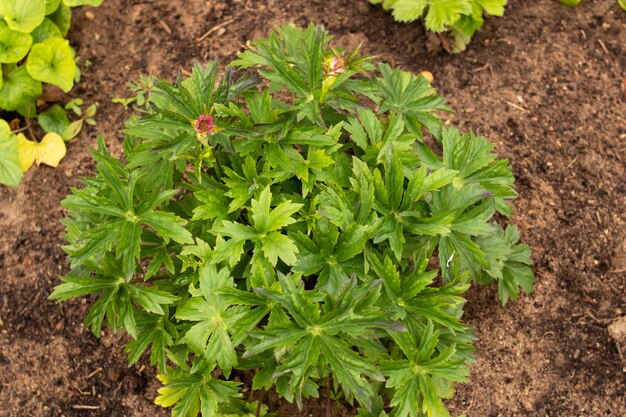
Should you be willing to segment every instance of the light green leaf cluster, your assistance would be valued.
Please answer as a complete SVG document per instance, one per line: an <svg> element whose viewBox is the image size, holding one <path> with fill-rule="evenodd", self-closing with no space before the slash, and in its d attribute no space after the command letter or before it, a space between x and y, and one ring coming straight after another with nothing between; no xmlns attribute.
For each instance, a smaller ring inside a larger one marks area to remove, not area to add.
<svg viewBox="0 0 626 417"><path fill-rule="evenodd" d="M438 33L446 32L452 36L452 45L443 44L449 51L460 52L464 50L475 32L483 26L485 14L499 16L503 15L507 0L368 0L374 4L381 4L385 10L391 10L396 21L403 22L411 22L422 18L426 30Z"/></svg>
<svg viewBox="0 0 626 417"><path fill-rule="evenodd" d="M571 7L575 7L579 5L582 1L583 0L560 0L560 3L566 6ZM618 5L624 10L626 11L626 0L617 0Z"/></svg>
<svg viewBox="0 0 626 417"><path fill-rule="evenodd" d="M55 84L65 92L70 92L76 79L78 72L73 50L65 38L71 23L71 7L86 5L99 6L103 0L0 0L0 110L17 112L24 117L33 118L37 116L37 99L42 95L43 83ZM92 118L95 113L95 106L88 110L89 115L70 123L62 107L56 106L39 115L38 120L43 120L42 127L46 132L58 133L67 141L76 136L82 127L83 122L95 123ZM14 180L19 176L0 175L0 184L17 185ZM17 146L15 136L10 139L3 139L6 149Z"/></svg>
<svg viewBox="0 0 626 417"><path fill-rule="evenodd" d="M57 1L23 0L0 0L0 63L4 82L0 83L0 109L12 111L17 111L26 116L33 116L34 102L41 93L42 82L58 85L66 93L72 88L76 71L74 54L67 40L63 39L69 25L70 12L68 5Z"/></svg>
<svg viewBox="0 0 626 417"><path fill-rule="evenodd" d="M127 122L123 161L110 156L102 140L95 156L98 173L64 200L67 247L72 269L50 297L60 300L92 294L95 300L85 324L98 336L104 324L127 331L133 338L126 348L132 364L147 350L164 385L156 402L179 416L255 416L256 407L244 401L234 375L253 374L252 390L273 389L283 398L301 405L304 398L315 397L328 390L362 406L359 416L423 417L448 415L442 400L453 395L453 383L465 381L472 358L472 331L462 322L464 295L473 281L497 281L503 302L533 288L529 252L513 225L503 231L493 218L496 212L510 216L508 201L516 196L509 162L498 159L487 139L444 126L438 114L449 109L424 77L372 62L370 57L329 47L330 35L321 27L298 28L285 25L246 51L222 73L217 63L194 67L191 77L171 84L157 79L144 112ZM260 78L237 77L236 68L256 68Z"/></svg>

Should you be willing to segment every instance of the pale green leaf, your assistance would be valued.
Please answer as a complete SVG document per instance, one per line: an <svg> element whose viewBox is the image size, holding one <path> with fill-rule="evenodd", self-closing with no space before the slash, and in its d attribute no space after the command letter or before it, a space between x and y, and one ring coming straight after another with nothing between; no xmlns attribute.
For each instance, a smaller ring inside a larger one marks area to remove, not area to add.
<svg viewBox="0 0 626 417"><path fill-rule="evenodd" d="M28 72L34 79L59 86L65 92L69 92L73 85L76 66L71 49L67 40L60 38L51 38L33 46L28 58L26 65Z"/></svg>
<svg viewBox="0 0 626 417"><path fill-rule="evenodd" d="M32 38L29 34L16 31L6 27L0 30L0 63L16 63L26 56L32 44Z"/></svg>
<svg viewBox="0 0 626 417"><path fill-rule="evenodd" d="M62 0L46 0L45 3L45 14L48 15L52 13L57 10L57 9L61 3Z"/></svg>
<svg viewBox="0 0 626 417"><path fill-rule="evenodd" d="M58 8L51 14L47 16L61 31L62 35L65 36L68 32L71 25L71 19L72 17L70 8L64 5L65 4L60 4Z"/></svg>
<svg viewBox="0 0 626 417"><path fill-rule="evenodd" d="M0 184L14 186L18 185L22 178L22 171L19 159L18 144L16 136L11 133L10 128L6 121L0 119Z"/></svg>
<svg viewBox="0 0 626 417"><path fill-rule="evenodd" d="M49 18L45 18L41 24L31 33L33 40L33 44L40 43L48 39L53 38L62 38L63 34L57 25L51 20Z"/></svg>
<svg viewBox="0 0 626 417"><path fill-rule="evenodd" d="M463 14L470 14L472 10L469 0L431 0L427 16L426 15L425 23L427 28L435 32L442 32L449 26L453 25Z"/></svg>
<svg viewBox="0 0 626 417"><path fill-rule="evenodd" d="M96 7L101 5L103 1L104 0L63 0L63 2L66 6L70 7L87 6L92 6Z"/></svg>
<svg viewBox="0 0 626 417"><path fill-rule="evenodd" d="M428 0L397 0L393 5L393 15L396 20L400 22L408 22L416 20L420 18L429 2Z"/></svg>
<svg viewBox="0 0 626 417"><path fill-rule="evenodd" d="M10 28L19 32L28 33L32 32L36 27L40 25L44 18L46 10L46 5L44 0L0 0L0 15L2 15Z"/></svg>
<svg viewBox="0 0 626 417"><path fill-rule="evenodd" d="M504 10L508 0L475 0L485 11L488 14L497 16L501 16L504 14Z"/></svg>
<svg viewBox="0 0 626 417"><path fill-rule="evenodd" d="M42 86L41 82L34 79L29 75L25 67L22 66L13 68L7 75L5 72L2 86L0 89L0 108L6 110L16 110L23 107L36 100L42 94Z"/></svg>

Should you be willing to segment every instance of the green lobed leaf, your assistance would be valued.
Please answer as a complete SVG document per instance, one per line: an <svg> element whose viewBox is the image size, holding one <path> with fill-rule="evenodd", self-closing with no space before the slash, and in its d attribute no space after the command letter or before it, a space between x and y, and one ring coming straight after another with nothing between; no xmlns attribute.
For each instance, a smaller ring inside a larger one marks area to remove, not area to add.
<svg viewBox="0 0 626 417"><path fill-rule="evenodd" d="M172 213L159 211L151 211L141 215L139 217L142 222L151 227L163 237L167 239L171 239L179 243L186 244L193 244L194 242L192 234L183 227L186 223L186 221L176 216Z"/></svg>
<svg viewBox="0 0 626 417"><path fill-rule="evenodd" d="M396 0L393 5L393 15L396 20L400 22L406 22L413 21L423 16L424 11L429 4L428 0Z"/></svg>
<svg viewBox="0 0 626 417"><path fill-rule="evenodd" d="M501 16L504 14L504 10L508 0L475 0L485 11L488 14L497 16Z"/></svg>

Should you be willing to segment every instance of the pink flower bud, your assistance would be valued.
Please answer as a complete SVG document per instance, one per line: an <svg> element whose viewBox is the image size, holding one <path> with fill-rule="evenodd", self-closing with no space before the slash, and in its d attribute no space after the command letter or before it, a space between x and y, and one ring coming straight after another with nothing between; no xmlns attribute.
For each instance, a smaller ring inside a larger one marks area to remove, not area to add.
<svg viewBox="0 0 626 417"><path fill-rule="evenodd" d="M195 120L194 128L197 134L205 138L212 134L215 128L214 119L212 116L202 114Z"/></svg>
<svg viewBox="0 0 626 417"><path fill-rule="evenodd" d="M342 56L334 56L329 59L326 59L325 63L325 67L324 69L326 74L332 76L337 76L345 72L347 63L345 58Z"/></svg>

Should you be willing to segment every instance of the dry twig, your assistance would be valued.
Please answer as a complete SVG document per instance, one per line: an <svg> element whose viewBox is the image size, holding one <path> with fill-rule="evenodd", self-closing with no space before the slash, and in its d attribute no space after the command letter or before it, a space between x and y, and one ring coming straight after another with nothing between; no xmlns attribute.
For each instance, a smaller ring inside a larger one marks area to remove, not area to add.
<svg viewBox="0 0 626 417"><path fill-rule="evenodd" d="M196 40L197 45L198 44L202 42L204 40L210 35L214 32L227 25L233 22L234 20L235 19L230 19L228 20L223 22L215 26L210 29L204 34Z"/></svg>

